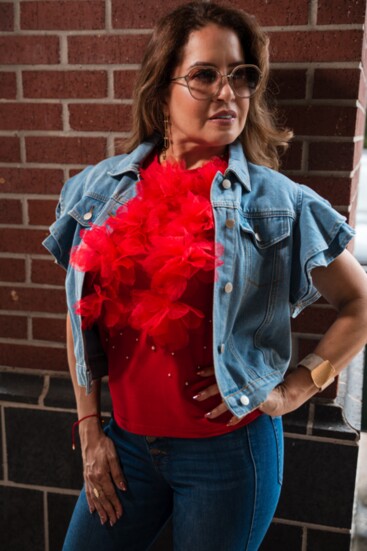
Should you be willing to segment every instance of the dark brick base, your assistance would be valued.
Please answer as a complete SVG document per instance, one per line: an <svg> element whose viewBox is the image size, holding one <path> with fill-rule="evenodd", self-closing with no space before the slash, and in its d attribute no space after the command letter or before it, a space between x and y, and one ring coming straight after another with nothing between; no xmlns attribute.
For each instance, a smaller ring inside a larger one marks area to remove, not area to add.
<svg viewBox="0 0 367 551"><path fill-rule="evenodd" d="M79 450L73 452L71 448L71 427L76 418L72 387L68 378L52 377L45 397L40 395L45 384L41 376L0 372L0 406L2 419L0 437L0 548L9 551L61 551L64 538L82 480L82 464ZM356 467L358 451L356 431L345 422L341 404L317 402L306 405L284 419L285 437L285 468L283 488L275 518L259 551L323 551L328 548L337 551L349 551ZM168 522L151 551L172 551L172 528ZM110 408L108 391L105 385L103 392L104 411L108 412Z"/></svg>

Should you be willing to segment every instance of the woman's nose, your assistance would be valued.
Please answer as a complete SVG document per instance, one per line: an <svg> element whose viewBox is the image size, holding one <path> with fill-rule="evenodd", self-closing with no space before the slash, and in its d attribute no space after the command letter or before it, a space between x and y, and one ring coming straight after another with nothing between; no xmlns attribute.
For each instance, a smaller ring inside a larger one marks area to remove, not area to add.
<svg viewBox="0 0 367 551"><path fill-rule="evenodd" d="M221 80L219 91L216 97L216 99L221 99L226 100L235 98L235 94L232 87L230 83L230 80L227 75L222 75Z"/></svg>

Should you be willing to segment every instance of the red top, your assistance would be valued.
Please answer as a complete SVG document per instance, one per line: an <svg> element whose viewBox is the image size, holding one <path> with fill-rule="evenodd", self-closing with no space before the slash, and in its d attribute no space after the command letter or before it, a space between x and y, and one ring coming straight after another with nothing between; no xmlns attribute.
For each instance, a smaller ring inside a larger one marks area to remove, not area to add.
<svg viewBox="0 0 367 551"><path fill-rule="evenodd" d="M202 377L196 373L199 368L213 366L212 345L212 309L215 263L220 262L221 246L214 244L214 225L210 199L210 185L217 171L224 171L228 163L216 158L199 169L186 170L181 166L161 166L156 157L141 174L137 197L129 202L120 213L124 226L120 225L119 243L124 252L129 249L130 256L125 255L123 277L120 263L118 275L113 281L109 272L104 282L101 272L106 273L106 269L96 261L96 245L91 252L91 243L98 241L98 253L102 258L100 234L93 240L93 229L87 232L88 244L83 244L81 254L76 250L71 258L75 266L88 272L87 294L77 306L85 324L98 321L102 340L109 361L109 384L112 400L114 417L118 425L131 432L145 435L198 438L218 435L230 432L248 423L260 415L260 411L254 411L233 427L226 426L232 415L229 411L214 419L203 417L222 401L219 394L200 402L192 399L197 393L215 383L215 377ZM118 313L110 308L111 298L106 299L111 287L117 288L123 306ZM140 235L138 245L130 239L138 226ZM109 243L105 248L109 254L111 247ZM130 270L127 278L126 265Z"/></svg>

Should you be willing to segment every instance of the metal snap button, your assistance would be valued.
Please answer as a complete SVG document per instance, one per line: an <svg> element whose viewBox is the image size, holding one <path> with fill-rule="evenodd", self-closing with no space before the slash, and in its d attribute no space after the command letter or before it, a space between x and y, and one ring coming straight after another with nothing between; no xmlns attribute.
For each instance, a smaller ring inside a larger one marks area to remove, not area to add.
<svg viewBox="0 0 367 551"><path fill-rule="evenodd" d="M250 401L248 397L246 395L242 395L240 398L240 400L241 404L245 406L249 405Z"/></svg>
<svg viewBox="0 0 367 551"><path fill-rule="evenodd" d="M91 207L89 211L83 215L83 219L86 221L90 220L92 218L93 214L94 207Z"/></svg>
<svg viewBox="0 0 367 551"><path fill-rule="evenodd" d="M235 225L235 220L233 219L227 219L225 223L226 227L230 229L232 229Z"/></svg>
<svg viewBox="0 0 367 551"><path fill-rule="evenodd" d="M231 181L228 179L224 179L222 183L223 188L226 189L230 189L231 187Z"/></svg>
<svg viewBox="0 0 367 551"><path fill-rule="evenodd" d="M231 282L227 282L224 288L225 292L227 293L231 293L233 290L233 284Z"/></svg>

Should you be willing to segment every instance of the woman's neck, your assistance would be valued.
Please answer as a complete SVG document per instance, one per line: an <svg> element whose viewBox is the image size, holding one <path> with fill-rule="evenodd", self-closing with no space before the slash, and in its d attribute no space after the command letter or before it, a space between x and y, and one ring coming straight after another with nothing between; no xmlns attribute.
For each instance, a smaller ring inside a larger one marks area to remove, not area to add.
<svg viewBox="0 0 367 551"><path fill-rule="evenodd" d="M205 148L194 148L186 150L182 149L179 152L177 147L170 146L168 149L161 152L159 158L160 162L184 162L186 169L193 169L201 167L207 162L214 157L224 157L228 146L211 147Z"/></svg>

